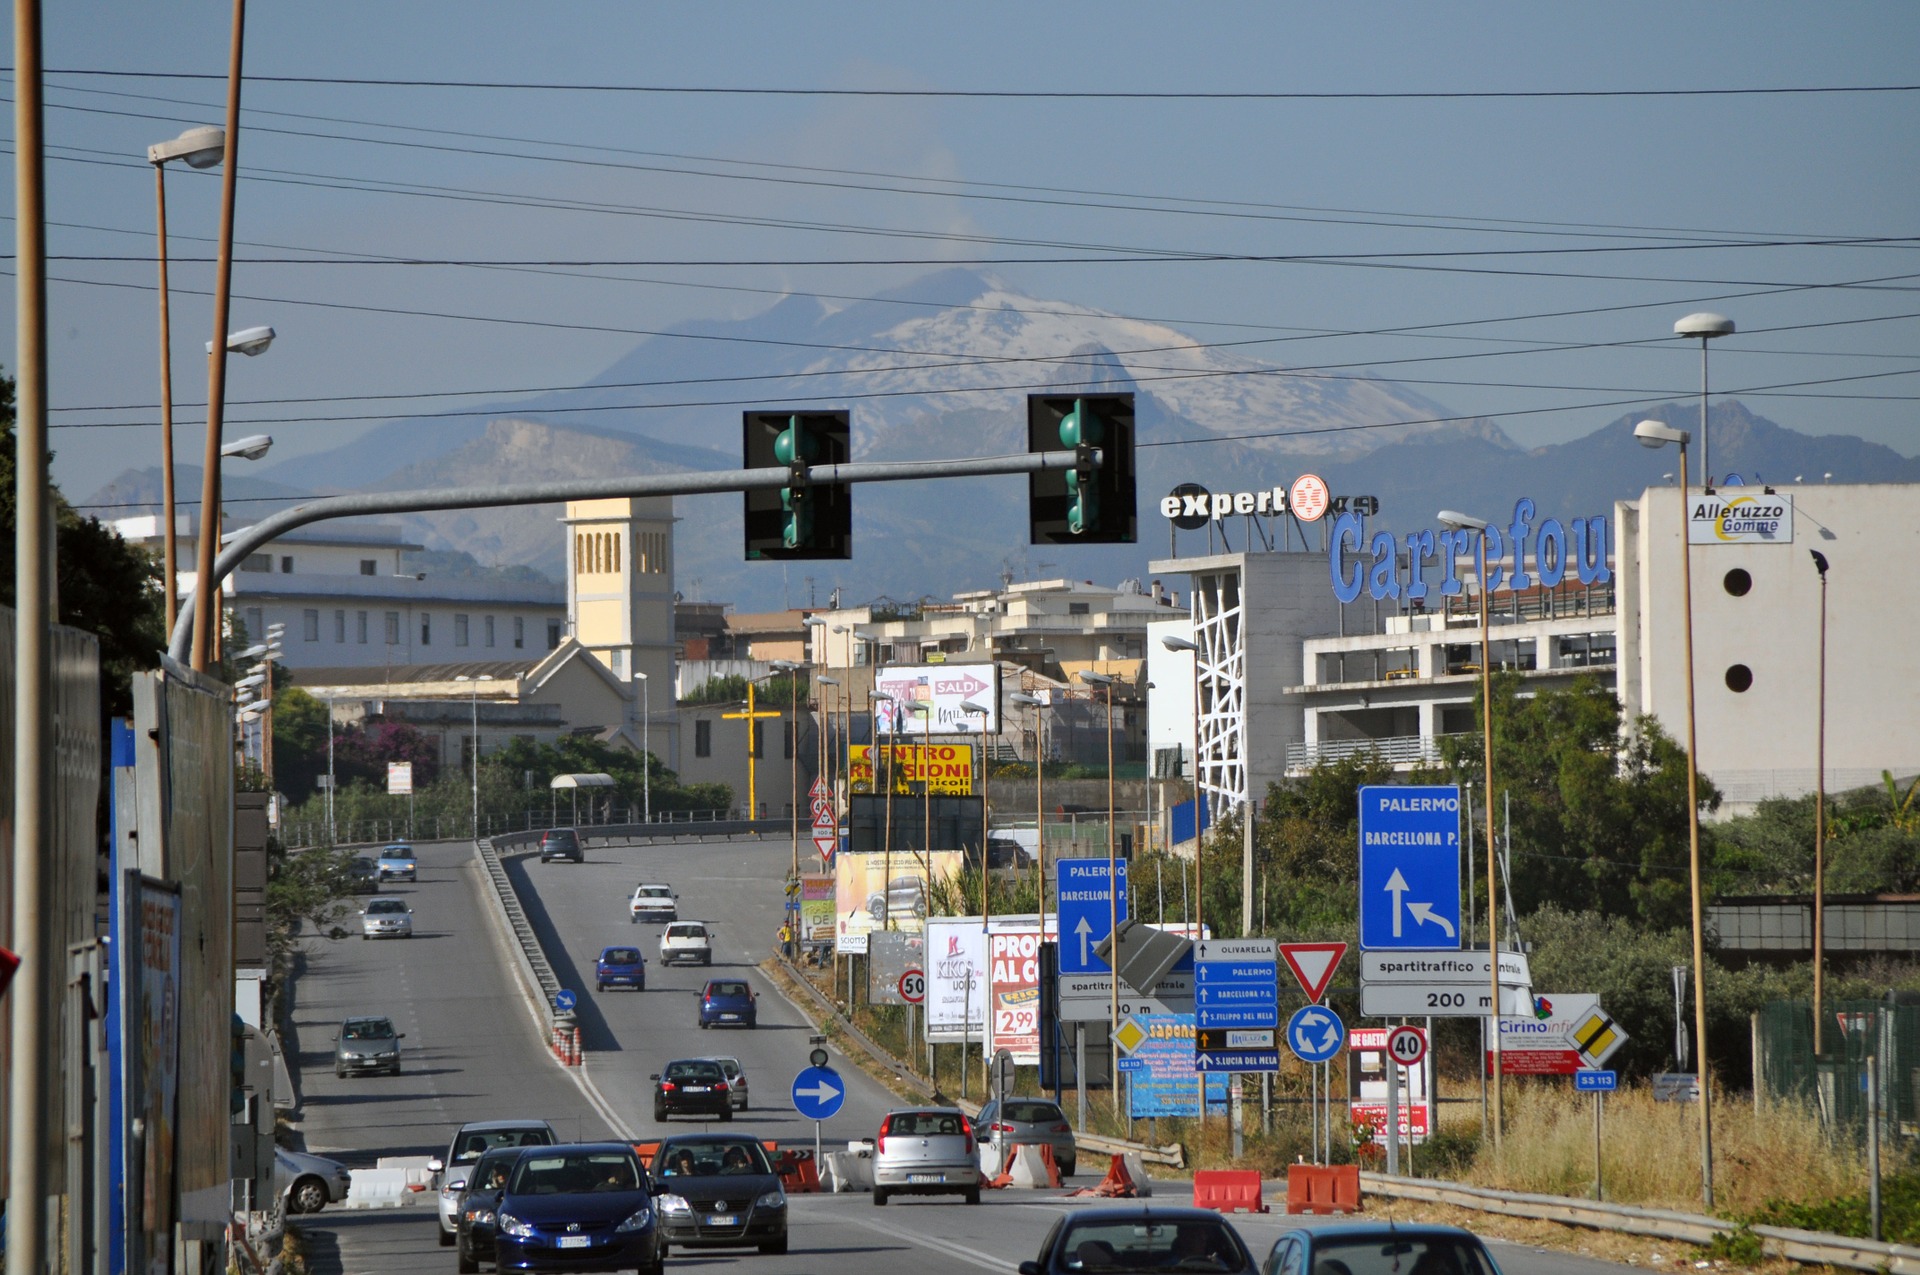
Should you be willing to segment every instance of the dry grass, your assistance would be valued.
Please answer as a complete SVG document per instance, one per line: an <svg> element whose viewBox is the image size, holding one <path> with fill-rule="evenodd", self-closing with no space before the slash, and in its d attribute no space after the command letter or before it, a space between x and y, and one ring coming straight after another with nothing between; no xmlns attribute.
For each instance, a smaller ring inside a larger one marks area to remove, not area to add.
<svg viewBox="0 0 1920 1275"><path fill-rule="evenodd" d="M1812 1112L1798 1105L1774 1104L1757 1113L1750 1101L1721 1100L1715 1104L1713 1128L1717 1211L1741 1216L1771 1199L1814 1200L1865 1189L1864 1159L1847 1141L1829 1141ZM1605 1106L1602 1163L1606 1199L1621 1203L1700 1211L1698 1108L1690 1104L1654 1102L1649 1090L1637 1087L1609 1097ZM1477 1185L1553 1194L1585 1195L1591 1190L1593 1162L1593 1098L1558 1087L1531 1085L1510 1089L1506 1101L1508 1134L1499 1164L1483 1152L1466 1176Z"/></svg>

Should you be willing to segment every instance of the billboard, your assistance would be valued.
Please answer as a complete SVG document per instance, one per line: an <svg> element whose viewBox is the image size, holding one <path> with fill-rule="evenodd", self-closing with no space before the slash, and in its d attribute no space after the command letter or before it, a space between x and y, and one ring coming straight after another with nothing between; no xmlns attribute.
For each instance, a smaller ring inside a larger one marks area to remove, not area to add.
<svg viewBox="0 0 1920 1275"><path fill-rule="evenodd" d="M979 735L988 734L1000 733L998 665L992 662L969 664L911 664L882 666L876 671L874 690L892 696L892 702L876 699L873 706L876 735ZM960 706L968 701L990 710L987 714L968 713ZM905 706L914 703L927 704L929 712L914 712Z"/></svg>
<svg viewBox="0 0 1920 1275"><path fill-rule="evenodd" d="M118 898L124 911L118 931L124 938L120 967L123 1113L129 1122L140 1121L144 1137L122 1139L129 1162L122 1166L128 1269L142 1274L167 1271L173 1239L175 1189L173 1172L177 1122L181 963L180 939L181 901L178 889L128 870Z"/></svg>
<svg viewBox="0 0 1920 1275"><path fill-rule="evenodd" d="M963 856L961 851L936 851L925 854L876 854L842 853L835 858L835 951L841 953L866 954L870 932L884 928L890 914L893 930L922 931L928 910L928 882L950 880L961 872Z"/></svg>
<svg viewBox="0 0 1920 1275"><path fill-rule="evenodd" d="M1385 1147L1383 1132L1388 1118L1386 1067L1386 1044L1391 1028L1350 1028L1348 1038L1349 1060L1349 1114L1356 1127L1363 1122L1374 1127L1374 1142ZM1432 1130L1434 1112L1430 1096L1433 1056L1431 1052L1417 1065L1399 1068L1399 1130L1408 1145L1424 1143Z"/></svg>
<svg viewBox="0 0 1920 1275"><path fill-rule="evenodd" d="M926 1024L929 1038L941 1044L984 1040L987 1032L987 935L978 917L928 919L926 930Z"/></svg>
<svg viewBox="0 0 1920 1275"><path fill-rule="evenodd" d="M893 790L896 795L922 795L920 785L924 777L936 795L973 795L973 746L965 744L915 743L878 746L883 771L890 769L893 776ZM869 745L851 745L848 750L848 773L853 793L874 792L874 747Z"/></svg>
<svg viewBox="0 0 1920 1275"><path fill-rule="evenodd" d="M1129 1110L1133 1118L1168 1117L1194 1117L1199 1114L1199 1073L1195 1067L1195 1014L1134 1014L1144 1034L1127 1056L1138 1062L1127 1078ZM1224 1110L1229 1100L1228 1076L1224 1073L1206 1073L1208 1107L1213 1110Z"/></svg>
<svg viewBox="0 0 1920 1275"><path fill-rule="evenodd" d="M1011 1052L1018 1065L1037 1065L1039 1061L1039 931L988 933L990 1036L984 1047L989 1058L1003 1048Z"/></svg>
<svg viewBox="0 0 1920 1275"><path fill-rule="evenodd" d="M801 879L800 935L803 943L828 943L833 940L835 931L834 917L835 879L830 875L803 875Z"/></svg>
<svg viewBox="0 0 1920 1275"><path fill-rule="evenodd" d="M1600 1068L1630 1037L1602 1008L1597 994L1554 994L1533 996L1531 1015L1501 1017L1498 1022L1501 1035L1501 1071L1503 1075L1571 1075L1583 1069ZM1491 1073L1492 1053L1486 1049L1486 1069Z"/></svg>

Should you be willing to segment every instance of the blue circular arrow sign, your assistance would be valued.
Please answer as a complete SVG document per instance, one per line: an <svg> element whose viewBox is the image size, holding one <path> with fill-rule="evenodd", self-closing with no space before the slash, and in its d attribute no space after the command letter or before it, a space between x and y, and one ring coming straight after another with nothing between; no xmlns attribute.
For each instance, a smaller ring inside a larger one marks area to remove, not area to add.
<svg viewBox="0 0 1920 1275"><path fill-rule="evenodd" d="M1289 1020L1286 1031L1287 1043L1298 1058L1309 1063L1327 1062L1338 1054L1345 1040L1345 1026L1336 1014L1323 1006L1309 1005L1295 1012Z"/></svg>
<svg viewBox="0 0 1920 1275"><path fill-rule="evenodd" d="M554 996L554 1004L557 1009L564 1012L570 1012L576 1008L577 1000L576 993L569 989L560 989Z"/></svg>
<svg viewBox="0 0 1920 1275"><path fill-rule="evenodd" d="M815 1120L829 1119L839 1111L844 1101L846 1085L831 1067L809 1067L798 1074L793 1082L792 1099L794 1108L803 1118Z"/></svg>

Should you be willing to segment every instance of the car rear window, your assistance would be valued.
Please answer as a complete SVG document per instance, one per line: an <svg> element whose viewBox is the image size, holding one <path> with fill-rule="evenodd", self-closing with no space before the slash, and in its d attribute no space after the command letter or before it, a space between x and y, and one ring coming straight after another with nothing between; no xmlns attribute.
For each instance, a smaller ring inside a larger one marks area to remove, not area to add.
<svg viewBox="0 0 1920 1275"><path fill-rule="evenodd" d="M738 981L729 981L723 982L717 981L709 984L709 994L716 996L746 996L749 990L746 983Z"/></svg>
<svg viewBox="0 0 1920 1275"><path fill-rule="evenodd" d="M1062 1265L1069 1270L1120 1272L1176 1269L1193 1272L1241 1270L1251 1263L1230 1226L1219 1220L1192 1219L1175 1222L1154 1220L1149 1214L1137 1220L1090 1222L1070 1226L1061 1242Z"/></svg>
<svg viewBox="0 0 1920 1275"><path fill-rule="evenodd" d="M719 1082L724 1078L718 1063L695 1061L670 1063L665 1074L666 1078L677 1082L686 1081L697 1083L708 1083Z"/></svg>
<svg viewBox="0 0 1920 1275"><path fill-rule="evenodd" d="M1002 1118L1013 1121L1028 1123L1040 1123L1065 1120L1058 1106L1050 1102L1026 1101L1009 1101L1005 1107Z"/></svg>
<svg viewBox="0 0 1920 1275"><path fill-rule="evenodd" d="M641 886L637 891L637 895L642 898L653 899L670 897L670 891L667 887L659 886Z"/></svg>
<svg viewBox="0 0 1920 1275"><path fill-rule="evenodd" d="M570 831L551 831L546 834L545 841L552 843L569 843L576 840L575 834Z"/></svg>
<svg viewBox="0 0 1920 1275"><path fill-rule="evenodd" d="M911 1136L957 1136L965 1132L964 1117L956 1112L903 1112L889 1115L887 1131L890 1135Z"/></svg>
<svg viewBox="0 0 1920 1275"><path fill-rule="evenodd" d="M604 952L601 959L604 963L616 965L636 964L641 962L641 955L637 949L627 948L614 948Z"/></svg>
<svg viewBox="0 0 1920 1275"><path fill-rule="evenodd" d="M1362 1242L1338 1241L1315 1243L1313 1275L1493 1275L1479 1245L1451 1237L1418 1238L1402 1236L1391 1239Z"/></svg>

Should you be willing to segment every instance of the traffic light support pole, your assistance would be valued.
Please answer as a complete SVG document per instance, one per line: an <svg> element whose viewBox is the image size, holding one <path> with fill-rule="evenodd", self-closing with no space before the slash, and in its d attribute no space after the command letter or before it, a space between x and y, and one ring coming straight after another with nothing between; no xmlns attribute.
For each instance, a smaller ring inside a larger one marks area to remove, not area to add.
<svg viewBox="0 0 1920 1275"><path fill-rule="evenodd" d="M262 546L296 528L329 519L468 508L503 507L629 496L696 495L791 487L795 475L788 465L762 468L481 487L345 495L311 500L281 511L237 532L215 561L210 586L184 599L170 639L167 655L183 664L188 660L197 596L219 597L219 587L239 564ZM1028 474L1074 470L1081 461L1073 450L918 462L862 462L811 466L807 473L812 487L980 476Z"/></svg>

